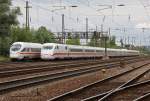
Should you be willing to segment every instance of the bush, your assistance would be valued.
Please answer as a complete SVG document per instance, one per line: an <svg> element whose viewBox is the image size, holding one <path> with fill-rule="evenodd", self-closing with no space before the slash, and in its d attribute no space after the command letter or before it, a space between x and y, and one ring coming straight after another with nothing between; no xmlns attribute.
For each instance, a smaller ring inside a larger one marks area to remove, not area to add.
<svg viewBox="0 0 150 101"><path fill-rule="evenodd" d="M0 55L7 56L8 56L9 52L9 50L11 43L10 37L0 37Z"/></svg>

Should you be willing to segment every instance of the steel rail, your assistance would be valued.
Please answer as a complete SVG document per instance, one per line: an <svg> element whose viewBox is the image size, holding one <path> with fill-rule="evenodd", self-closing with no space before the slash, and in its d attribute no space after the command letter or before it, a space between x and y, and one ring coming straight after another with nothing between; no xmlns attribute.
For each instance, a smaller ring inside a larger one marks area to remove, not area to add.
<svg viewBox="0 0 150 101"><path fill-rule="evenodd" d="M57 63L56 61L55 63L51 62L47 63L46 61L47 64L42 64L37 65L25 64L28 66L15 66L15 68L9 68L11 67L7 68L6 67L4 68L0 68L0 71L4 71L7 70L5 71L11 70L15 70L24 68L28 68L30 65L30 69L32 67L40 66L44 66L55 65L60 65L74 63L78 63L78 61L74 61L70 62L66 61L68 62ZM85 63L83 62L87 63L88 61L82 61L84 62L80 61L81 63ZM94 61L89 61L89 62L93 62ZM10 66L9 63L8 65ZM38 64L38 62L36 63ZM96 62L97 62L97 61L96 60Z"/></svg>
<svg viewBox="0 0 150 101"><path fill-rule="evenodd" d="M10 66L15 64L21 64L21 63L31 63L31 62L24 62L24 61L21 61L21 62L11 62L9 61L9 62L0 62L0 66L8 65ZM133 59L137 57L123 57L124 59ZM94 61L99 59L88 59L84 61L91 61L94 60ZM82 61L83 59L80 59L80 60L71 60L73 62L76 61L77 63L78 61ZM55 61L55 62L65 62L67 60ZM120 58L112 58L109 60L120 59ZM143 58L143 57L139 57L139 58ZM50 62L54 62L54 61L50 61ZM103 61L103 60L102 61ZM47 62L47 61L46 61ZM48 61L49 62L49 61ZM38 63L38 62L37 63Z"/></svg>
<svg viewBox="0 0 150 101"><path fill-rule="evenodd" d="M97 62L93 63L85 63L73 64L63 65L65 64L61 65L57 66L58 65L54 66L48 66L50 65L41 67L35 67L22 69L16 70L4 71L0 72L0 78L5 77L14 76L26 74L34 73L47 71L60 69L69 68L69 69L72 68L78 67L78 68L83 66L85 66L83 67L92 65L103 66L107 66L108 67L110 65L116 63L114 64L119 64L119 62L109 63L106 65L106 63L102 64L100 64Z"/></svg>
<svg viewBox="0 0 150 101"><path fill-rule="evenodd" d="M145 98L146 100L149 96L150 99L150 92L146 94L135 99L132 101L145 101Z"/></svg>
<svg viewBox="0 0 150 101"><path fill-rule="evenodd" d="M150 72L150 69L148 69L146 70L140 74L139 74L126 82L115 89L113 90L107 91L109 92L104 92L104 93L93 96L90 97L82 100L83 101L91 101L96 99L105 99L105 98L110 96L112 94L118 90L122 88L136 83L138 80L139 79L145 75L145 74ZM102 101L103 101L104 100L102 100Z"/></svg>
<svg viewBox="0 0 150 101"><path fill-rule="evenodd" d="M36 84L41 83L48 81L54 81L64 79L70 77L78 76L78 75L90 73L95 72L104 68L107 68L103 66L99 67L101 66L91 66L91 67L80 69L72 70L65 72L55 73L49 74L45 74L36 76L23 78L9 81L3 82L0 83L0 92L3 93L6 91L6 92L12 89L20 87L25 86ZM112 64L111 66L112 68L117 66L115 65L117 64ZM107 66L106 64L105 66Z"/></svg>
<svg viewBox="0 0 150 101"><path fill-rule="evenodd" d="M74 63L74 64L77 63L86 63L84 64L91 63L97 63L97 62L101 63L105 63L110 62L117 61L120 59L115 59L111 60L107 60L107 61L102 60L98 61L100 60L96 60L92 61L94 60L87 60L89 61L86 60L82 61L78 62L80 61L76 61L68 62L69 61L60 63L59 64L55 63L51 64L51 63L46 64L42 65L44 64L37 65L33 65L21 66L17 66L14 68L0 68L0 71L3 71L16 70L20 69L19 70L21 69L28 68L32 68L33 66L33 68L38 66L42 67L41 66L45 67L43 66L48 66L52 65L50 66L57 65L64 65ZM129 58L129 60L130 60L130 59Z"/></svg>
<svg viewBox="0 0 150 101"><path fill-rule="evenodd" d="M49 64L43 66L43 64L41 67L37 66L33 65L35 66L31 66L27 68L23 67L25 68L21 67L23 68L17 68L13 70L11 69L12 70L2 71L1 69L0 74L1 79L3 77L5 77L14 76L26 74L30 74L36 72L42 72L51 70L62 69L69 67L70 68L74 68L71 66L78 66L78 67L90 65L94 65L98 64L102 65L102 63L107 63L105 61L101 62L92 62L94 61L87 63L84 62L84 63L75 64L77 63L73 64L64 64L60 65L62 64L59 65L49 66ZM132 60L128 59L126 62L136 61L140 61L142 59ZM116 61L117 60L113 61L109 61L108 64L109 66L109 63L114 62L115 64Z"/></svg>
<svg viewBox="0 0 150 101"><path fill-rule="evenodd" d="M37 66L41 68L41 67L52 66L56 66L57 64L57 66L61 65L65 65L69 64L69 65L73 63L73 64L80 63L77 61L71 61L73 62L69 62L57 63L59 64L55 63L51 64L51 63L46 64L42 65L44 64L37 65L33 65L21 66L17 66L14 68L0 68L0 71L7 71L18 70L23 69L30 68L34 67L33 68L37 67ZM83 61L82 63L80 60L81 65L83 63L87 64L87 62L90 63L96 63L100 61ZM103 60L103 62L104 62L104 61ZM102 62L100 62L100 63L101 63Z"/></svg>
<svg viewBox="0 0 150 101"><path fill-rule="evenodd" d="M30 68L41 67L39 68L43 67L50 66L58 65L56 66L61 65L63 65L64 63L64 65L72 63L76 64L74 63L78 63L78 61L71 61L73 62L68 62L58 63L60 64L55 63L51 64L52 63L48 64L50 63L46 64L35 65L31 65L25 64L27 65L23 64L24 65L26 66L16 66L12 68L8 67L2 68L0 68L1 73L3 71L8 71L17 70ZM88 62L89 63L90 61L91 63L93 62L97 63L95 62L103 63L116 61L120 61L120 59L116 58L118 59L111 59L106 61L102 60L101 61L97 60L92 61L90 60L89 62L87 61L83 61L82 63L88 64L86 63ZM135 58L131 57L133 58L126 58L126 60L127 60L138 59L134 57ZM145 58L140 58L140 60L141 60ZM81 64L81 60L80 62ZM125 58L124 57L124 59L125 59ZM10 65L9 64L9 66L10 66Z"/></svg>
<svg viewBox="0 0 150 101"><path fill-rule="evenodd" d="M42 72L46 71L59 69L63 69L69 67L67 68L72 68L72 66L80 67L85 66L92 65L96 65L100 63L102 63L98 66L103 65L103 63L107 63L104 61L102 62L93 62L83 63L75 64L71 64L65 65L67 64L58 65L54 66L56 65L52 66L46 65L41 67L37 66L32 66L29 68L24 68L20 69L18 68L15 70L0 71L0 78L4 77L15 76L20 75L29 74L37 72ZM127 60L126 62L129 62L134 61L136 60ZM112 62L116 63L114 62L116 61L109 61L108 64ZM119 65L119 62L115 62L118 63ZM125 62L125 60L123 61ZM139 61L138 59L137 61Z"/></svg>
<svg viewBox="0 0 150 101"><path fill-rule="evenodd" d="M142 65L127 71L126 71L122 73L116 74L118 75L111 76L109 77L95 82L81 87L79 88L65 93L57 96L53 98L48 100L49 101L56 101L63 98L64 97L69 96L79 91L80 92L82 90L92 87L94 85L105 82L106 81L108 81L116 78L124 75L137 69L150 64L150 63L146 63Z"/></svg>
<svg viewBox="0 0 150 101"><path fill-rule="evenodd" d="M145 81L138 83L132 85L126 86L117 90L110 95L109 97L114 95L115 94L123 91L128 90L132 88L133 88L137 87L135 88L139 87L138 88L142 86L142 87L148 85L150 85L150 80L146 80L148 81ZM100 99L97 101L107 101L107 99L108 97Z"/></svg>

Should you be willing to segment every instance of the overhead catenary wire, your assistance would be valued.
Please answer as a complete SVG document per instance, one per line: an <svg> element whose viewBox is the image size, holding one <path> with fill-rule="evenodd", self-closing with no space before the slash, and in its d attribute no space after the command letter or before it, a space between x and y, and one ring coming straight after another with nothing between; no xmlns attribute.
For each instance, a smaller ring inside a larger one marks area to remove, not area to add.
<svg viewBox="0 0 150 101"><path fill-rule="evenodd" d="M150 15L147 9L147 5L146 7L143 2L140 0L138 0L145 10L145 12L147 16L147 17L149 20L150 22Z"/></svg>
<svg viewBox="0 0 150 101"><path fill-rule="evenodd" d="M42 6L35 3L31 1L28 2L34 6L36 6L36 7L45 11L50 12L51 15L54 16L54 14L59 16L63 15L57 12L54 12L54 11ZM67 15L64 15L66 18L74 22L78 21L75 19L76 18L65 16ZM25 3L27 1L25 0L20 1ZM79 24L81 24L79 20L78 23ZM52 19L54 22L54 17ZM15 1L17 2L17 0L12 0ZM46 22L47 24L49 23L47 22ZM59 26L55 26L57 27ZM40 21L40 20L39 19L39 21ZM56 28L56 29L57 29L58 28Z"/></svg>

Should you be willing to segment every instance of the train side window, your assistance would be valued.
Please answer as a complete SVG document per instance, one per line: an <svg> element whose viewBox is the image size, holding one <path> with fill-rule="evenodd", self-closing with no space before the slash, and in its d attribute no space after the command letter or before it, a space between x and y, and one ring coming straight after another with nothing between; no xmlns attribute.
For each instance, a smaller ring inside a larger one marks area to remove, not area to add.
<svg viewBox="0 0 150 101"><path fill-rule="evenodd" d="M54 47L56 48L54 49L59 50L59 46L58 45Z"/></svg>
<svg viewBox="0 0 150 101"><path fill-rule="evenodd" d="M94 50L86 49L85 52L94 52Z"/></svg>
<svg viewBox="0 0 150 101"><path fill-rule="evenodd" d="M66 51L68 49L66 45L65 47Z"/></svg>
<svg viewBox="0 0 150 101"><path fill-rule="evenodd" d="M25 48L21 51L24 52L29 52L29 48Z"/></svg>
<svg viewBox="0 0 150 101"><path fill-rule="evenodd" d="M39 51L37 52L41 52L41 49L40 48L36 49Z"/></svg>
<svg viewBox="0 0 150 101"><path fill-rule="evenodd" d="M81 49L77 49L71 48L70 51L73 52L83 52L83 50Z"/></svg>
<svg viewBox="0 0 150 101"><path fill-rule="evenodd" d="M24 52L26 51L26 48L25 48L21 51Z"/></svg>
<svg viewBox="0 0 150 101"><path fill-rule="evenodd" d="M41 51L37 48L31 48L31 52L38 52Z"/></svg>
<svg viewBox="0 0 150 101"><path fill-rule="evenodd" d="M31 48L31 52L35 52L35 49L33 48Z"/></svg>
<svg viewBox="0 0 150 101"><path fill-rule="evenodd" d="M101 50L96 50L96 52L104 52Z"/></svg>
<svg viewBox="0 0 150 101"><path fill-rule="evenodd" d="M29 48L27 48L27 52L30 52L31 49Z"/></svg>

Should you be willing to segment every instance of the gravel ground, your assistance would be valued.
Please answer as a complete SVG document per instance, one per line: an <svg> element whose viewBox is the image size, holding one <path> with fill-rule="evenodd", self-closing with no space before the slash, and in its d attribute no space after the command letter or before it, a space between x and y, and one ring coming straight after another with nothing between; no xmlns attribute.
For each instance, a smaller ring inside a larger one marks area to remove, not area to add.
<svg viewBox="0 0 150 101"><path fill-rule="evenodd" d="M90 83L97 81L116 74L117 73L123 72L127 70L131 69L141 64L142 63L149 62L147 61L143 62L140 62L124 66L127 68L119 67L113 68L105 70L97 71L97 72L84 75L67 79L49 83L38 86L28 88L24 89L22 89L3 95L0 96L0 101L44 101L48 99L56 96L71 90L78 88L87 84Z"/></svg>

